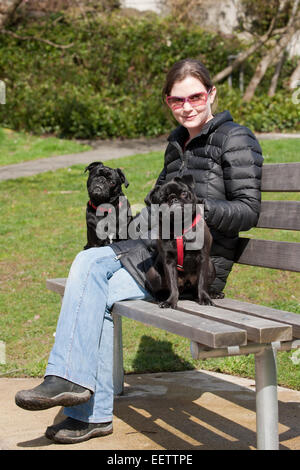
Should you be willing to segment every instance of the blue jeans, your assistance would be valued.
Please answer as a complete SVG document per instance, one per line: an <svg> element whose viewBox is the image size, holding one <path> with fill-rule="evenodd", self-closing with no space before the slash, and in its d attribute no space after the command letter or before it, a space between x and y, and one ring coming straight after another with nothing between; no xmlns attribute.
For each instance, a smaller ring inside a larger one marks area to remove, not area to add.
<svg viewBox="0 0 300 470"><path fill-rule="evenodd" d="M110 310L116 301L128 299L143 299L151 297L149 293L140 286L122 266L111 247L93 248L80 252L76 257L70 269L55 337L55 342L51 352L45 374L59 376L91 390L94 394L86 404L65 408L64 412L68 416L85 422L98 423L112 421L113 413L113 322Z"/></svg>

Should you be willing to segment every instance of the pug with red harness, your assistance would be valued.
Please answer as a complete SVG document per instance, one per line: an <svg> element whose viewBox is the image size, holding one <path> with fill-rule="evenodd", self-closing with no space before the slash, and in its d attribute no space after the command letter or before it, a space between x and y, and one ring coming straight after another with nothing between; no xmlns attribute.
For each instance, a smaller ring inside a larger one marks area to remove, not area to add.
<svg viewBox="0 0 300 470"><path fill-rule="evenodd" d="M84 247L85 250L94 247L105 246L122 237L121 232L126 235L127 226L132 219L129 203L122 190L122 184L127 188L129 184L124 173L120 168L114 169L104 165L102 162L93 162L84 169L89 172L87 183L87 188L89 196L89 200L87 204L86 213L87 235L87 243ZM102 226L104 230L99 230ZM122 217L119 216L122 211Z"/></svg>
<svg viewBox="0 0 300 470"><path fill-rule="evenodd" d="M214 305L207 291L215 278L215 269L210 257L210 252L212 241L212 237L201 213L198 199L194 191L194 180L191 174L181 177L177 177L161 186L157 186L150 192L145 201L147 205L157 205L169 210L169 234L164 233L163 225L166 220L166 212L159 210L159 223L157 245L158 257L153 267L150 268L147 274L147 280L150 289L158 299L161 308L176 308L179 297L187 294L200 304L209 305ZM187 218L184 214L188 208L190 223L186 226L185 222ZM167 288L168 296L165 300L161 300L162 294ZM181 216L176 218L179 212Z"/></svg>

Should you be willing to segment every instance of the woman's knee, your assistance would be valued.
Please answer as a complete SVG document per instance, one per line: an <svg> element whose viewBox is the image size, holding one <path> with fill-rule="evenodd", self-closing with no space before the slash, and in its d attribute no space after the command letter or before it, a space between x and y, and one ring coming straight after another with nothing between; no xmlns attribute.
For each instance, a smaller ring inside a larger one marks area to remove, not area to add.
<svg viewBox="0 0 300 470"><path fill-rule="evenodd" d="M103 257L103 258L114 254L113 250L108 246L103 246L105 247L96 247L81 251L77 254L74 260L74 262L79 263L89 263L99 259Z"/></svg>
<svg viewBox="0 0 300 470"><path fill-rule="evenodd" d="M105 257L113 255L113 250L109 247L94 247L96 248L91 248L87 250L82 251L77 254L72 264L70 271L70 275L77 273L82 275L86 272L90 271L93 263L95 263Z"/></svg>

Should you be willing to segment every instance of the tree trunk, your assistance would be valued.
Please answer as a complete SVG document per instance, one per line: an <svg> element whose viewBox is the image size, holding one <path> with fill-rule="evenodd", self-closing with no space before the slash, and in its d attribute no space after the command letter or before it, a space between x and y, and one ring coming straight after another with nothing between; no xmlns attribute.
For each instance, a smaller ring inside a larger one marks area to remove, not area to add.
<svg viewBox="0 0 300 470"><path fill-rule="evenodd" d="M273 64L277 57L281 55L286 48L293 35L294 35L299 25L300 16L299 11L296 15L299 3L299 0L295 0L293 6L291 14L288 22L284 30L283 34L278 42L264 58L260 61L243 97L243 101L249 102L253 97L256 89L259 84L264 76L269 66Z"/></svg>
<svg viewBox="0 0 300 470"><path fill-rule="evenodd" d="M15 11L22 2L24 0L1 0L0 3L0 29L9 24L13 16Z"/></svg>
<svg viewBox="0 0 300 470"><path fill-rule="evenodd" d="M286 33L277 44L260 62L257 67L255 72L249 84L243 97L243 101L249 102L253 97L256 89L259 84L264 76L268 68L276 59L286 48L289 42L296 31L297 28L296 23L288 29Z"/></svg>
<svg viewBox="0 0 300 470"><path fill-rule="evenodd" d="M270 87L268 92L268 96L273 97L275 94L281 70L285 61L286 57L286 50L284 49L281 54L277 63L274 74L271 81Z"/></svg>
<svg viewBox="0 0 300 470"><path fill-rule="evenodd" d="M266 43L272 34L274 28L275 22L275 18L274 18L270 27L268 31L261 37L251 47L245 51L238 54L237 58L233 61L231 65L227 67L213 77L212 81L216 84L228 76L237 68L249 57L264 44Z"/></svg>

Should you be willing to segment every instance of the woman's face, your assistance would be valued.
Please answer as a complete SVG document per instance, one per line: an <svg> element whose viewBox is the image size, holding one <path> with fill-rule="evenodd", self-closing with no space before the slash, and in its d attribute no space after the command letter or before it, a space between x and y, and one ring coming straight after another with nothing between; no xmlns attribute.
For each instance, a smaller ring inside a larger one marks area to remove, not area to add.
<svg viewBox="0 0 300 470"><path fill-rule="evenodd" d="M189 101L185 101L182 107L179 107L175 109L171 108L173 115L177 122L185 127L188 131L191 138L195 137L200 131L204 124L208 121L213 118L211 110L211 106L215 98L216 90L214 86L208 95L207 102L199 105L192 105ZM185 98L201 92L207 93L208 91L199 79L192 76L188 76L181 81L175 82L171 90L170 96L182 97Z"/></svg>

